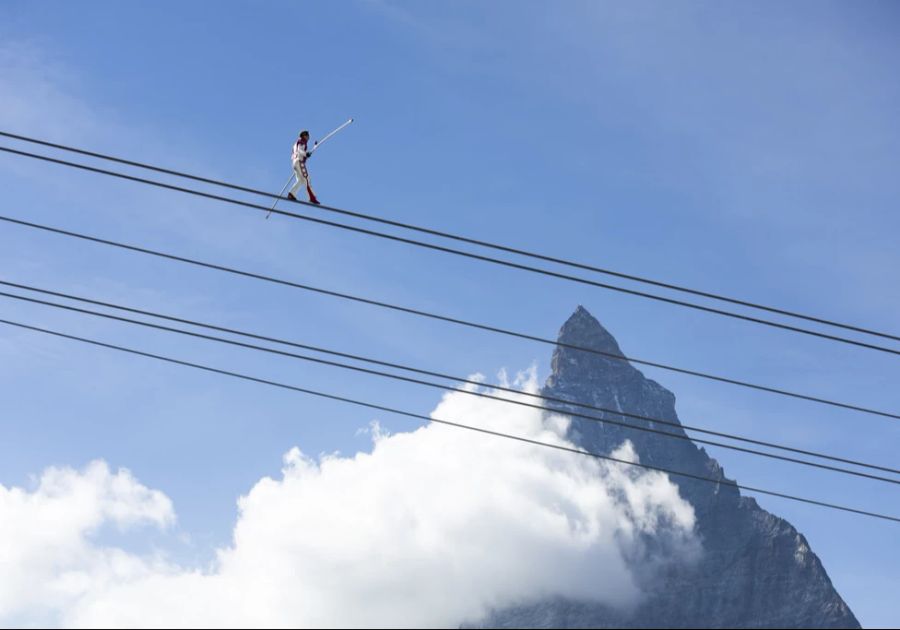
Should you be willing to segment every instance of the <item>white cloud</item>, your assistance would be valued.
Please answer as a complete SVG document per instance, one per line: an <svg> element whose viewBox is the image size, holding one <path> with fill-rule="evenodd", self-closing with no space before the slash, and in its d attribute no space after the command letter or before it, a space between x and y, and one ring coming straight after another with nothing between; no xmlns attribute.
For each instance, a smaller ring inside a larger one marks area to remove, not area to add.
<svg viewBox="0 0 900 630"><path fill-rule="evenodd" d="M165 528L175 520L171 502L161 492L150 490L136 481L128 470L112 473L104 462L93 462L82 472L67 468L49 468L42 474L34 491L0 486L0 620L22 615L34 615L44 619L72 604L85 594L119 581L158 570L153 561L130 555L118 549L97 547L89 539L105 524L123 529L146 523Z"/></svg>
<svg viewBox="0 0 900 630"><path fill-rule="evenodd" d="M36 492L3 491L19 499L0 518L6 525L3 544L27 549L10 564L3 585L22 570L44 582L30 602L58 612L59 624L75 626L399 626L420 627L453 626L479 617L491 608L559 594L627 608L639 599L646 574L645 542L653 538L653 564L695 553L694 512L664 475L600 462L586 457L433 424L407 433L387 435L375 424L372 452L347 457L335 453L312 460L295 448L286 454L281 477L261 479L239 502L240 511L232 542L206 571L191 570L86 543L84 535L104 522L126 524L147 520L163 526L173 518L167 501L122 473L112 476L103 464L95 463L83 474L66 471L67 483L43 482ZM557 417L543 419L538 411L453 393L440 402L432 417L451 419L562 445L567 420ZM6 591L0 621L25 612ZM45 536L22 536L48 518L55 524ZM65 593L66 575L78 574L77 586ZM619 457L635 458L628 443L617 452ZM536 389L533 373L524 386ZM61 474L51 470L44 478L53 480Z"/></svg>

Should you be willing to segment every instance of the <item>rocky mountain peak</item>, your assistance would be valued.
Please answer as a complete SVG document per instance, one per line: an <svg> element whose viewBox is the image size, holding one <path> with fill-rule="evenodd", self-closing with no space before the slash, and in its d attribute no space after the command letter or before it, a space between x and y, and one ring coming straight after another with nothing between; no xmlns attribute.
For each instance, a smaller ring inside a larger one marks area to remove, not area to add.
<svg viewBox="0 0 900 630"><path fill-rule="evenodd" d="M593 603L564 599L527 603L512 609L495 611L482 622L486 627L662 627L695 628L717 627L758 628L764 627L859 628L859 622L834 588L822 564L803 536L789 523L763 509L751 498L745 497L731 484L692 480L671 475L683 498L690 502L696 512L696 531L703 548L700 562L674 568L652 586L640 607L632 611L616 611ZM605 411L587 411L582 407L571 407L571 411L596 416L592 420L572 417L568 438L586 450L607 454L629 439L641 462L726 482L724 467L691 441L681 427L675 408L675 395L626 361L616 339L581 305L562 326L552 361L552 372L543 390L546 395L592 406ZM608 419L664 430L677 436L670 437L608 423ZM623 415L619 412L643 416L646 420Z"/></svg>

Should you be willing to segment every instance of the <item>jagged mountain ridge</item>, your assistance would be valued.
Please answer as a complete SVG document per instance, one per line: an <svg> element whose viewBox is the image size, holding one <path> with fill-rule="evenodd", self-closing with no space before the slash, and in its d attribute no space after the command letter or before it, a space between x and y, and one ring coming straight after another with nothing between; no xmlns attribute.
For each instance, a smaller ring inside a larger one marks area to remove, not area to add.
<svg viewBox="0 0 900 630"><path fill-rule="evenodd" d="M480 624L489 627L626 627L859 628L858 620L834 588L822 564L803 537L790 523L760 508L754 499L742 496L736 487L671 476L682 496L693 505L697 518L696 531L704 548L699 562L673 567L653 582L652 588L635 611L624 612L588 602L559 599L531 603L490 613ZM579 307L561 329L552 362L552 372L542 392L546 395L679 423L673 393L649 379L627 361L578 350L566 346L587 347L619 356L623 355L614 337L583 307ZM629 438L642 462L715 479L727 479L720 464L692 442L573 417L568 438L587 450L608 454ZM665 431L683 433L683 429L664 425Z"/></svg>

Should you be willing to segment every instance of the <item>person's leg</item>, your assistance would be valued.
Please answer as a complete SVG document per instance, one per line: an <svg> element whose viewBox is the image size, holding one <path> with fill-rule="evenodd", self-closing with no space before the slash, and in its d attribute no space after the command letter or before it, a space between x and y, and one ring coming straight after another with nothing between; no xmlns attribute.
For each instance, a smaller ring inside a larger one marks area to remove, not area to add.
<svg viewBox="0 0 900 630"><path fill-rule="evenodd" d="M319 204L319 203L311 186L308 178L307 177L306 186L310 202L315 204Z"/></svg>
<svg viewBox="0 0 900 630"><path fill-rule="evenodd" d="M303 186L307 185L307 180L299 162L294 162L293 167L296 181L288 193L288 197L293 200L296 200L295 193Z"/></svg>
<svg viewBox="0 0 900 630"><path fill-rule="evenodd" d="M306 188L310 203L319 204L314 192L311 187L308 172L306 168L305 162L301 162L299 165L300 172L303 178L304 183Z"/></svg>

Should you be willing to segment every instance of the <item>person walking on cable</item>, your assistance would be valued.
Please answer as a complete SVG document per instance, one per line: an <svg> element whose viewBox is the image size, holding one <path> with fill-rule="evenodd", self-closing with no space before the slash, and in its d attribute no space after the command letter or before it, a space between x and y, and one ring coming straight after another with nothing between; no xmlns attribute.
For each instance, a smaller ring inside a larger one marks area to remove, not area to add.
<svg viewBox="0 0 900 630"><path fill-rule="evenodd" d="M292 164L296 181L294 185L288 193L288 200L298 201L294 193L302 186L305 186L310 202L318 205L319 203L311 186L307 169L306 162L313 152L308 149L309 132L304 129L300 134L293 147L292 156Z"/></svg>

